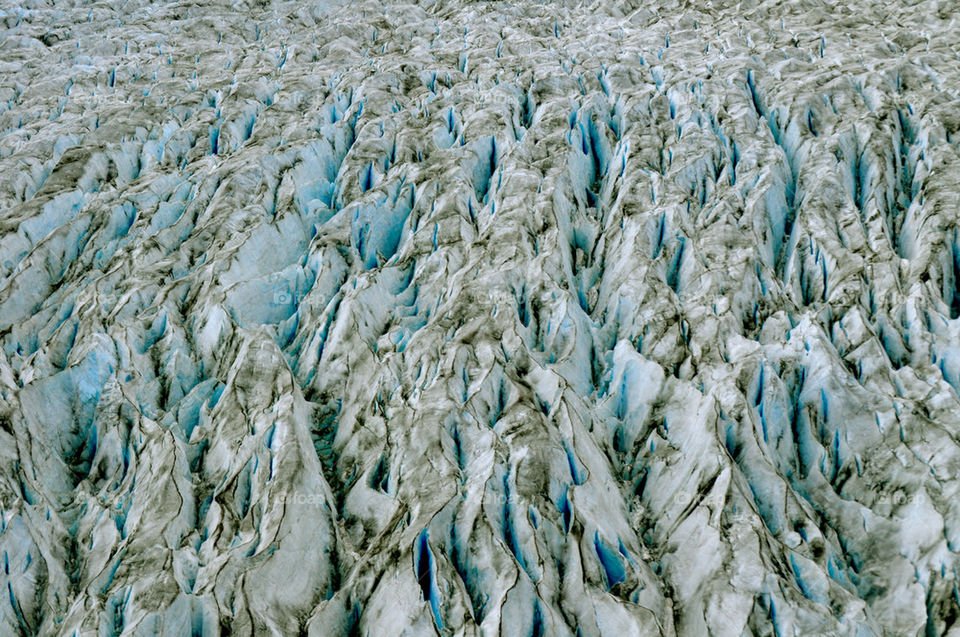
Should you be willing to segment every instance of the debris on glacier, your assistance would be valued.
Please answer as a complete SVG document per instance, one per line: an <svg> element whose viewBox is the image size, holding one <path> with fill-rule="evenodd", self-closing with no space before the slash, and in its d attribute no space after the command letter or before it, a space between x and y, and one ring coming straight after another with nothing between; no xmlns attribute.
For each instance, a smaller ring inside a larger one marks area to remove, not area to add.
<svg viewBox="0 0 960 637"><path fill-rule="evenodd" d="M714 2L706 6L627 2L209 2L201 5L131 1L123 6L0 2L0 551L0 633L14 635L807 635L960 635L960 442L960 145L957 22L944 2Z"/></svg>

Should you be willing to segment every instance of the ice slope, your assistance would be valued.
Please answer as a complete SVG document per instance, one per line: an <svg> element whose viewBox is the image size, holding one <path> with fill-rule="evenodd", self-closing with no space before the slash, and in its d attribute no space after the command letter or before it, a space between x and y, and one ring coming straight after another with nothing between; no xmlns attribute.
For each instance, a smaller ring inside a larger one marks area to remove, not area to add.
<svg viewBox="0 0 960 637"><path fill-rule="evenodd" d="M0 585L0 635L517 635L960 635L960 237L960 25L950 2L627 2L248 2L0 2Z"/></svg>

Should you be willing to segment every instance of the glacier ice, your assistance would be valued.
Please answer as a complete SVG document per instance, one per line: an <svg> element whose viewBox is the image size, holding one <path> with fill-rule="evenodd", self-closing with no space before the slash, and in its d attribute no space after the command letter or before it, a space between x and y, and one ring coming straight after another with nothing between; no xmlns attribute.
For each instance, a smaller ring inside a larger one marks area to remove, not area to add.
<svg viewBox="0 0 960 637"><path fill-rule="evenodd" d="M812 0L680 3L396 1L362 2L46 3L0 1L0 551L0 635L745 635L959 635L960 591L960 215L960 44L951 5L940 0L829 5Z"/></svg>

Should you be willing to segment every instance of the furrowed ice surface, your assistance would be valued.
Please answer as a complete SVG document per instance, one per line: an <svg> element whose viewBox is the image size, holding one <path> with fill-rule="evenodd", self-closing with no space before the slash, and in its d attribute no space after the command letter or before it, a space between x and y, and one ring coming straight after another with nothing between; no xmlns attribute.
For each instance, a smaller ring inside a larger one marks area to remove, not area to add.
<svg viewBox="0 0 960 637"><path fill-rule="evenodd" d="M7 635L610 635L960 635L960 109L960 26L949 3L714 2L708 9L670 3L284 2L175 4L135 0L121 4L0 2L0 585L0 633Z"/></svg>

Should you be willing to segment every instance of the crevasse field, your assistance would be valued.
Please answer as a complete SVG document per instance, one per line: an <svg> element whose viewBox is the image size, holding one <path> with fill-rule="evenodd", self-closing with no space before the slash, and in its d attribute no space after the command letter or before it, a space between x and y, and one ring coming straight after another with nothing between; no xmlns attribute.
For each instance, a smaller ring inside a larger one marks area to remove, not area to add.
<svg viewBox="0 0 960 637"><path fill-rule="evenodd" d="M87 636L527 636L960 635L960 11L948 0L625 2L199 2L0 0L0 634Z"/></svg>

